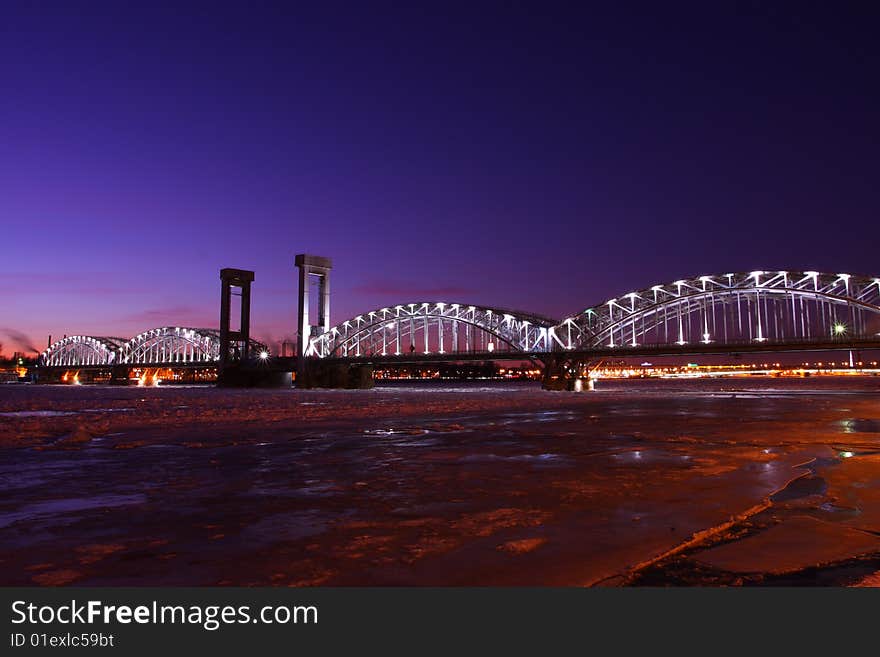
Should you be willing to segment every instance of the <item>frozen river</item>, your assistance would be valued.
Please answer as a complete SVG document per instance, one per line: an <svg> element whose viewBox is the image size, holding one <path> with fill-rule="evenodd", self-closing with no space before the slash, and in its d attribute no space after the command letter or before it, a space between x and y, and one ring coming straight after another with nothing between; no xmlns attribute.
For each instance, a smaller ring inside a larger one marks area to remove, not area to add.
<svg viewBox="0 0 880 657"><path fill-rule="evenodd" d="M759 378L719 380L600 382L597 391L582 394L545 392L530 384L403 385L362 391L231 390L171 387L141 388L6 385L0 391L0 585L541 585L874 583L880 570L880 377Z"/></svg>

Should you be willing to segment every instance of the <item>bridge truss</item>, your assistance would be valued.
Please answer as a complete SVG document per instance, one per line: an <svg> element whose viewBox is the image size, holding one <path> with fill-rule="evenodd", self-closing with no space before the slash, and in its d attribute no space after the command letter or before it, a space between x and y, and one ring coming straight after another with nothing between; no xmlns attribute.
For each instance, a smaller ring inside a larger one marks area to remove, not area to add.
<svg viewBox="0 0 880 657"><path fill-rule="evenodd" d="M558 344L567 350L664 345L710 344L727 345L758 343L793 343L871 337L880 333L880 279L846 274L825 274L816 272L754 271L749 273L731 273L677 281L633 292L587 309L576 316L568 318L553 330Z"/></svg>
<svg viewBox="0 0 880 657"><path fill-rule="evenodd" d="M208 329L199 329L176 327L159 327L144 332L134 337L121 348L120 361L127 364L141 363L162 364L213 362L219 360L220 343L219 338L219 331Z"/></svg>
<svg viewBox="0 0 880 657"><path fill-rule="evenodd" d="M574 351L582 352L624 350L628 352L641 348L700 346L726 347L841 343L880 337L880 278L815 272L757 271L703 276L657 285L610 300L559 322L533 314L460 304L419 302L378 309L344 322L311 339L305 355L322 358L407 357L501 352L527 354Z"/></svg>
<svg viewBox="0 0 880 657"><path fill-rule="evenodd" d="M305 355L321 357L350 357L400 355L417 353L424 354L460 354L478 352L521 352L544 351L550 349L550 334L555 321L538 315L500 309L455 303L435 302L418 302L397 305L368 312L334 326L330 330L311 339Z"/></svg>
<svg viewBox="0 0 880 657"><path fill-rule="evenodd" d="M167 326L147 330L130 339L98 337L81 335L69 336L52 344L41 354L40 362L43 367L92 367L126 365L136 366L213 365L219 361L220 351L220 339L218 330ZM241 358L252 357L268 349L262 342L250 340L250 354L242 354Z"/></svg>
<svg viewBox="0 0 880 657"><path fill-rule="evenodd" d="M52 367L81 366L110 366L116 363L117 355L120 349L126 342L126 338L110 337L98 337L78 335L66 337L53 343L40 356L41 365Z"/></svg>

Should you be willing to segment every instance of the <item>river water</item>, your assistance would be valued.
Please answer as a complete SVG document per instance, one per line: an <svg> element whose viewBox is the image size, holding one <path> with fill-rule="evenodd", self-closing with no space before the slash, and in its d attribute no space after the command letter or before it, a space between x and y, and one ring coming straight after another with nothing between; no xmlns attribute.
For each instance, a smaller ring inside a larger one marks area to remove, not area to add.
<svg viewBox="0 0 880 657"><path fill-rule="evenodd" d="M364 391L229 390L175 387L139 388L6 385L0 391L0 585L509 585L872 584L880 570L880 377L815 377L804 379L745 377L732 379L601 381L595 391L580 394L543 391L533 384L401 384Z"/></svg>

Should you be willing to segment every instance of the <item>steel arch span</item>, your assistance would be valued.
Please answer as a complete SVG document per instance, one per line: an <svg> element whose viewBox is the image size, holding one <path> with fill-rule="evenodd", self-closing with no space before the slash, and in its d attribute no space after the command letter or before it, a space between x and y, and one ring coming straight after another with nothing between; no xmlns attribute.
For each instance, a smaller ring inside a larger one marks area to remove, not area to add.
<svg viewBox="0 0 880 657"><path fill-rule="evenodd" d="M41 354L41 365L49 367L75 367L133 365L204 365L215 364L219 361L220 349L219 331L212 329L165 326L147 330L130 339L118 338L103 338L87 336L70 336L53 344ZM255 340L250 340L250 354L241 355L245 358L268 350L267 346Z"/></svg>
<svg viewBox="0 0 880 657"><path fill-rule="evenodd" d="M582 350L659 345L773 343L792 343L877 336L880 332L880 278L845 274L781 271L755 271L747 273L730 273L679 280L630 293L589 308L554 327L552 334L557 347L566 350Z"/></svg>
<svg viewBox="0 0 880 657"><path fill-rule="evenodd" d="M197 363L209 363L219 360L220 341L217 330L167 326L154 328L139 334L131 339L121 348L120 362L127 364L149 363L154 364Z"/></svg>
<svg viewBox="0 0 880 657"><path fill-rule="evenodd" d="M163 365L216 363L220 357L220 334L218 330L201 328L175 327L166 326L148 330L129 340L120 350L120 362L124 364L140 364ZM249 341L250 353L238 356L243 359L258 355L262 351L268 352L267 346L253 339Z"/></svg>
<svg viewBox="0 0 880 657"><path fill-rule="evenodd" d="M101 337L81 335L75 335L66 337L53 343L44 351L40 355L39 361L42 365L50 367L77 366L111 366L117 363L119 352L126 342L126 338L110 337Z"/></svg>
<svg viewBox="0 0 880 657"><path fill-rule="evenodd" d="M558 321L534 314L467 304L438 302L413 302L374 310L345 321L312 338L305 352L306 356L349 358L380 355L427 354L433 353L448 354L475 352L542 352L550 349L552 328Z"/></svg>

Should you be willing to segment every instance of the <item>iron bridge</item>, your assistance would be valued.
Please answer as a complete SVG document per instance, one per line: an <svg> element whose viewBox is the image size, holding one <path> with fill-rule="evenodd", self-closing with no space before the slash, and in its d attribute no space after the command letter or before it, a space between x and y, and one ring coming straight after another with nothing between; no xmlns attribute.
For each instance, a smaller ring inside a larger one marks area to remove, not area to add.
<svg viewBox="0 0 880 657"><path fill-rule="evenodd" d="M538 357L551 354L585 354L599 356L662 355L792 350L820 350L842 348L849 345L875 349L880 338L880 277L811 272L756 271L702 276L649 286L589 307L560 321L530 313L457 303L413 302L377 309L345 321L311 337L304 355L325 359L378 362L431 360L508 355Z"/></svg>
<svg viewBox="0 0 880 657"><path fill-rule="evenodd" d="M755 271L700 276L646 287L586 308L560 320L533 313L472 304L422 300L375 309L330 327L326 308L325 326L312 327L304 342L304 358L369 363L524 358L547 361L557 358L668 355L855 348L880 349L880 277L809 271ZM221 333L214 329L168 326L151 329L131 338L73 335L53 343L39 356L42 367L214 367L221 361ZM231 354L232 360L253 361L269 355L266 345L249 339L247 353ZM270 358L272 369L294 369L293 359Z"/></svg>
<svg viewBox="0 0 880 657"><path fill-rule="evenodd" d="M212 329L165 326L147 330L129 339L114 337L100 337L84 335L67 336L53 343L40 355L39 364L45 368L67 368L71 367L106 368L118 366L139 367L215 367L220 357L220 338L219 331ZM241 359L253 358L268 350L264 344L251 339L249 354L240 354Z"/></svg>

